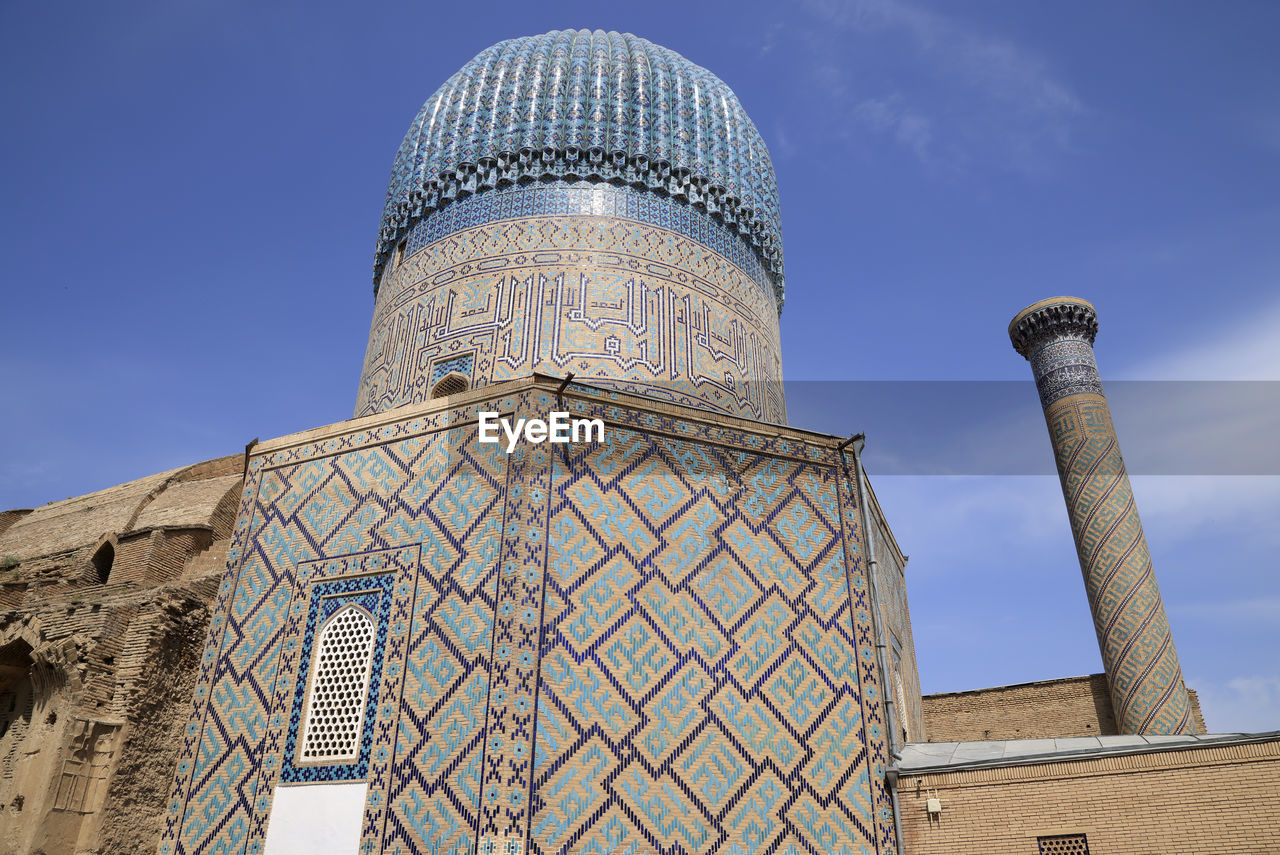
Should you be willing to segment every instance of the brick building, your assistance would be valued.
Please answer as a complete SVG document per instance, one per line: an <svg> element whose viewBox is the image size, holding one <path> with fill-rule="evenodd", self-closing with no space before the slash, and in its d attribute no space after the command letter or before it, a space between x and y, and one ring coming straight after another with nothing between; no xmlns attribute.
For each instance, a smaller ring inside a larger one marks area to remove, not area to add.
<svg viewBox="0 0 1280 855"><path fill-rule="evenodd" d="M6 512L0 522L0 709L0 852L144 851L152 849L162 826L164 796L181 740L213 599L225 571L226 555L241 491L242 456L237 455L153 476L34 509Z"/></svg>

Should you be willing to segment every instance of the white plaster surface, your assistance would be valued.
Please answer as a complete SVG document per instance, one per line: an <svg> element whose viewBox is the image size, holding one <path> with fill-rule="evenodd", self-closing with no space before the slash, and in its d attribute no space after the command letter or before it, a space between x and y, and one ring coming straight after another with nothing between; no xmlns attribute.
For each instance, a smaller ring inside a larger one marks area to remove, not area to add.
<svg viewBox="0 0 1280 855"><path fill-rule="evenodd" d="M277 786L270 813L263 855L356 855L359 845L367 788L367 782L351 782Z"/></svg>

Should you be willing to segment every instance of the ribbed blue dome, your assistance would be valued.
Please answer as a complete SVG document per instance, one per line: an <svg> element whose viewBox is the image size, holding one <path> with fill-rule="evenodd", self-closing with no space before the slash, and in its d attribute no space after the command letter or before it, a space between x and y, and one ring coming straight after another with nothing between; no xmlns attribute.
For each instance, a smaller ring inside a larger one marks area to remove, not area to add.
<svg viewBox="0 0 1280 855"><path fill-rule="evenodd" d="M775 276L781 295L782 247L775 176L764 141L730 88L715 75L667 49L630 34L567 30L500 42L477 55L427 100L403 139L392 170L375 259L375 281L392 247L419 220L457 198L512 183L540 180L594 180L622 183L666 194L710 212L744 236Z"/></svg>

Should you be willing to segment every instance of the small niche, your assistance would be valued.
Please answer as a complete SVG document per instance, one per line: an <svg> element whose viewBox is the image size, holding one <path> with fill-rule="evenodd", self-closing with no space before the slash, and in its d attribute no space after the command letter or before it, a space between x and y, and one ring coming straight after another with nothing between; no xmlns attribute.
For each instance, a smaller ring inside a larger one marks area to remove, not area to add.
<svg viewBox="0 0 1280 855"><path fill-rule="evenodd" d="M432 389L431 395L433 399L457 394L467 391L469 387L469 380L463 375L456 372L451 372L438 381Z"/></svg>
<svg viewBox="0 0 1280 855"><path fill-rule="evenodd" d="M115 554L113 545L109 542L105 542L95 553L91 561L96 571L98 583L103 584L107 583L111 572Z"/></svg>

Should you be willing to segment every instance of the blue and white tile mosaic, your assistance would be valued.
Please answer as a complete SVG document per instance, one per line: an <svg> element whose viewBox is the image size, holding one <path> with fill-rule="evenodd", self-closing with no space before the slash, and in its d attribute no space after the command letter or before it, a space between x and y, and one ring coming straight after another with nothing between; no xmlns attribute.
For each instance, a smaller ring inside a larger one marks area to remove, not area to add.
<svg viewBox="0 0 1280 855"><path fill-rule="evenodd" d="M470 195L526 181L575 181L614 182L665 195L711 214L742 235L782 284L782 245L776 182L767 147L733 91L713 74L672 51L630 34L565 30L501 42L481 52L428 99L406 133L392 168L375 258L375 283L394 246L420 219Z"/></svg>
<svg viewBox="0 0 1280 855"><path fill-rule="evenodd" d="M313 583L306 630L303 636L292 710L281 765L281 781L287 783L352 780L361 780L366 776L372 739L375 703L379 692L388 618L392 599L391 592L394 574L384 574ZM359 742L358 756L354 761L322 765L295 765L302 714L306 699L307 677L311 670L316 631L331 616L340 609L352 604L360 606L375 619L375 633L365 711Z"/></svg>

